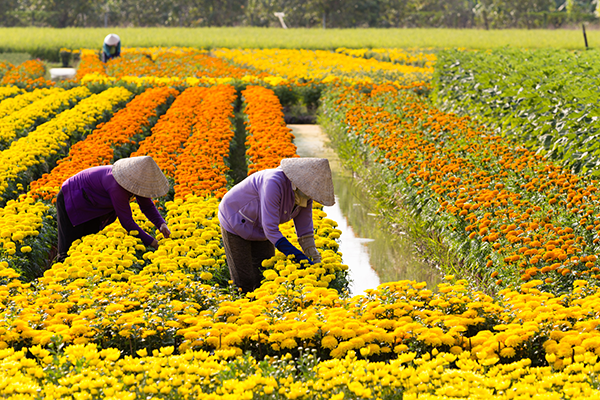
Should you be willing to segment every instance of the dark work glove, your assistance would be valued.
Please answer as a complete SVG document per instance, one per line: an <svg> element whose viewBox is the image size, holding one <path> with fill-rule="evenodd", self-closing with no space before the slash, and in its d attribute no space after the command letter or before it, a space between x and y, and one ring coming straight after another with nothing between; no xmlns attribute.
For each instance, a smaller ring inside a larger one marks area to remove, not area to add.
<svg viewBox="0 0 600 400"><path fill-rule="evenodd" d="M294 255L297 262L299 262L302 260L306 260L312 265L313 263L305 254L289 242L284 236L275 243L275 247L280 251L287 256Z"/></svg>

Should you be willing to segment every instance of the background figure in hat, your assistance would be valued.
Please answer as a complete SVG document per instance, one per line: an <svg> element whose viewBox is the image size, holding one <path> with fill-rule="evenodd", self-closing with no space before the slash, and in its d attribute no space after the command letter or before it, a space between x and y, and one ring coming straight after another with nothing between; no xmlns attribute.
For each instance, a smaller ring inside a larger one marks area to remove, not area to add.
<svg viewBox="0 0 600 400"><path fill-rule="evenodd" d="M101 54L101 58L102 62L106 63L110 59L120 56L121 44L120 37L115 34L110 34L105 37Z"/></svg>
<svg viewBox="0 0 600 400"><path fill-rule="evenodd" d="M58 226L58 261L62 262L67 257L67 253L72 243L86 235L98 232L118 218L122 226L128 231L138 231L138 236L146 246L158 247L158 241L149 235L134 222L129 202L134 196L145 216L158 228L165 238L170 237L170 230L152 201L152 197L161 197L169 192L169 182L154 160L147 156L120 159L112 165L94 167L81 171L64 182L58 194L56 203Z"/></svg>
<svg viewBox="0 0 600 400"><path fill-rule="evenodd" d="M232 188L223 198L220 204L218 213L229 270L234 284L246 292L256 289L261 284L262 274L259 268L264 260L274 256L276 248L286 255L294 255L297 261L306 260L310 263L322 261L316 248L314 239L312 209L313 200L327 206L335 204L332 177L328 160L319 158L290 158L281 160L280 167L254 173ZM286 239L279 229L279 225L286 222L293 218L298 239L303 251L299 250Z"/></svg>

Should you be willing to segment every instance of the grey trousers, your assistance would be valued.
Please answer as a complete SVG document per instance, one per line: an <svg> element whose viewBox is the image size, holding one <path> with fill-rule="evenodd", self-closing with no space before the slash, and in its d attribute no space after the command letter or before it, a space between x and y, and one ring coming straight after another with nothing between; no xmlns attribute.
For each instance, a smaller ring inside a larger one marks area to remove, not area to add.
<svg viewBox="0 0 600 400"><path fill-rule="evenodd" d="M263 260L271 258L275 255L275 246L269 241L249 241L222 228L221 229L224 247L228 266L233 283L240 288L245 293L250 292L259 287L263 277L260 268Z"/></svg>

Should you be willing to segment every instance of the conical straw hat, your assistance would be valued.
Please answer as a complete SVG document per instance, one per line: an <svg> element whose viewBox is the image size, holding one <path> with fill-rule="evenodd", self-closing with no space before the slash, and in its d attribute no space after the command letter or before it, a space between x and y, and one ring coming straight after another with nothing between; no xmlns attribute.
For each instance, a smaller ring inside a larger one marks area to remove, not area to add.
<svg viewBox="0 0 600 400"><path fill-rule="evenodd" d="M109 46L113 46L117 45L120 41L120 37L116 34L110 34L106 36L104 40L104 43Z"/></svg>
<svg viewBox="0 0 600 400"><path fill-rule="evenodd" d="M331 206L335 203L333 181L329 161L323 158L287 158L281 160L281 166L283 171L293 184L295 186L312 199L326 206Z"/></svg>
<svg viewBox="0 0 600 400"><path fill-rule="evenodd" d="M163 196L169 192L169 182L156 163L150 156L140 156L120 159L113 164L112 169L112 173L117 183L130 192L138 196L150 198Z"/></svg>

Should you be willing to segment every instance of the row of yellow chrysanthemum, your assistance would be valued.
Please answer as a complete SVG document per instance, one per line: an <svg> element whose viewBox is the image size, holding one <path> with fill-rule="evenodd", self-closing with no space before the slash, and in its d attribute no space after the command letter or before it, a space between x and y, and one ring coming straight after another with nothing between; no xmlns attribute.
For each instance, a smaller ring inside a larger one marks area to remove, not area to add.
<svg viewBox="0 0 600 400"><path fill-rule="evenodd" d="M173 347L164 347L150 355L141 350L138 357L127 356L121 359L119 352L111 349L99 350L93 345L74 345L57 354L36 346L29 349L34 358L25 357L25 352L9 349L0 351L0 370L11 371L0 378L0 390L6 399L40 399L88 398L125 399L157 398L231 399L248 398L271 399L397 399L440 399L463 398L487 400L516 399L559 399L566 395L571 399L591 399L600 394L593 380L598 376L599 365L583 360L566 368L561 374L557 374L549 367L532 367L527 359L490 368L486 375L480 365L470 360L467 354L458 355L434 352L418 359L411 353L389 363L360 360L353 351L344 358L319 362L311 352L304 353L301 360L294 360L289 354L280 358L267 358L266 363L249 356L233 358L233 352L225 350L210 353L202 351L173 355ZM49 382L42 378L51 370L56 379Z"/></svg>
<svg viewBox="0 0 600 400"><path fill-rule="evenodd" d="M285 49L215 49L213 54L238 65L250 66L260 71L264 71L279 77L284 80L296 81L300 80L327 83L341 79L351 82L370 82L377 81L406 83L418 80L429 80L433 72L433 66L418 67L371 59L353 57L342 53L319 50Z"/></svg>
<svg viewBox="0 0 600 400"><path fill-rule="evenodd" d="M302 352L297 360L289 354L282 357L267 357L263 363L249 355L236 358L234 350L219 350L212 353L201 351L188 351L179 355L173 355L174 347L166 346L149 354L145 349L139 350L135 356L123 356L115 349L99 350L95 345L72 345L59 352L52 348L48 350L38 346L18 351L11 349L0 350L0 369L4 372L0 381L0 394L9 399L97 398L132 399L152 397L157 398L195 398L218 399L238 398L309 399L379 398L438 399L458 398L489 399L538 398L559 399L566 394L572 399L589 399L600 395L596 383L600 366L593 357L576 356L576 361L558 373L550 367L533 367L530 360L526 359L490 367L486 367L471 359L468 352L457 355L434 350L418 358L415 353L409 352L390 362L375 362L357 358L357 352L351 351L343 358L320 362L311 351ZM53 381L46 378L48 373L53 374Z"/></svg>
<svg viewBox="0 0 600 400"><path fill-rule="evenodd" d="M17 96L26 92L22 89L15 86L9 85L11 86L0 86L0 101Z"/></svg>

